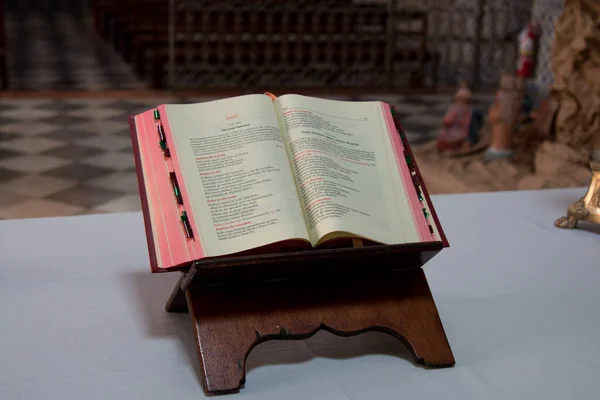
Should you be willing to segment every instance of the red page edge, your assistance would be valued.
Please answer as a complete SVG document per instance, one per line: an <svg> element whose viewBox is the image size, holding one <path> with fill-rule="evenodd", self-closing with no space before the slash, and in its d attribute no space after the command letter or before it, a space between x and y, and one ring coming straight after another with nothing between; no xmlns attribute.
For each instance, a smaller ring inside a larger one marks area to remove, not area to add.
<svg viewBox="0 0 600 400"><path fill-rule="evenodd" d="M183 174L176 147L172 145L169 147L171 154L170 160L173 171L177 177L178 181L178 185L180 190L184 205L177 208L185 210L188 216L189 223L194 233L194 238L192 243L186 242L185 245L192 248L195 255L196 253L195 259L190 260L190 262L196 261L207 257L201 242L200 239L200 231L195 219L194 214L190 208L191 203L186 181L183 178ZM160 113L163 126L168 143L172 144L174 143L173 136L166 106L164 104L157 107ZM171 270L182 266L176 265L167 269Z"/></svg>
<svg viewBox="0 0 600 400"><path fill-rule="evenodd" d="M141 159L135 120L135 115L129 115L129 124L135 163L139 191L142 211L144 221L150 264L152 272L161 272L165 270L158 267L158 263L155 246L149 208L148 199L145 187L145 183Z"/></svg>
<svg viewBox="0 0 600 400"><path fill-rule="evenodd" d="M439 219L433 203L419 169L418 164L408 140L406 140L404 134L404 138L400 138L402 141L406 151L408 152L414 165L414 169L417 177L421 185L420 185L423 193L430 207L431 216L434 220L436 224L437 229L444 247L448 247L450 246ZM398 117L392 114L392 118L397 129L403 133L404 131ZM387 106L391 108L389 104Z"/></svg>

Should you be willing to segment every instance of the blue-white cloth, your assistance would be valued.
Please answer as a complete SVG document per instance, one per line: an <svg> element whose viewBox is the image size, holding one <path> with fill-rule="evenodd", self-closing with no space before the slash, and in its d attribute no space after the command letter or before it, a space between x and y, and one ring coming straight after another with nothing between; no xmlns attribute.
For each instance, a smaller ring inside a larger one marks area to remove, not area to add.
<svg viewBox="0 0 600 400"><path fill-rule="evenodd" d="M246 387L233 399L447 399L597 399L600 392L600 227L582 224L580 230L560 230L552 225L586 189L580 189L436 196L433 200L451 245L424 267L457 363L454 368L429 370L413 365L406 349L397 340L378 332L342 339L325 332L305 341L266 342L249 355ZM151 275L141 213L0 221L0 399L121 400L128 399L169 400L202 398L189 315L165 313L164 305L179 273Z"/></svg>

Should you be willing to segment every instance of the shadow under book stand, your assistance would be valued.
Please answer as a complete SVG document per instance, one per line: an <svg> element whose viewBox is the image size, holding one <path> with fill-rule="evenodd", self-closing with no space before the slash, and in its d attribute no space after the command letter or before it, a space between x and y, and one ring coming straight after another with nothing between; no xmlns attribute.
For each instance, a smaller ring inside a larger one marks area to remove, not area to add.
<svg viewBox="0 0 600 400"><path fill-rule="evenodd" d="M371 330L385 332L399 339L408 347L416 363L432 367L446 367L454 365L454 359L424 273L421 267L443 247L442 242L406 245L378 245L328 250L315 250L254 256L222 258L195 262L188 271L184 271L166 305L168 312L190 312L205 393L218 394L238 391L245 381L245 364L247 356L255 346L268 340L307 339L322 328L340 336L352 336Z"/></svg>

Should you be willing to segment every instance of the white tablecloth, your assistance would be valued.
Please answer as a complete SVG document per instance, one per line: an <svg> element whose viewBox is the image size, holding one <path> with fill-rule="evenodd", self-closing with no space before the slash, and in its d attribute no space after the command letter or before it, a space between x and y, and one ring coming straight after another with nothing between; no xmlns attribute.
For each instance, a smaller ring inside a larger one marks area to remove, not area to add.
<svg viewBox="0 0 600 400"><path fill-rule="evenodd" d="M451 245L424 267L457 362L455 368L430 370L413 365L407 351L398 341L382 333L371 333L351 338L339 338L323 331L307 341L266 342L249 355L246 387L235 398L263 399L600 399L600 227L586 225L584 230L562 231L552 224L585 189L530 192L436 196L434 202ZM179 274L150 274L141 213L77 217L0 221L0 399L112 400L117 399L196 399L204 397L196 372L197 364L188 315L165 313L163 306Z"/></svg>

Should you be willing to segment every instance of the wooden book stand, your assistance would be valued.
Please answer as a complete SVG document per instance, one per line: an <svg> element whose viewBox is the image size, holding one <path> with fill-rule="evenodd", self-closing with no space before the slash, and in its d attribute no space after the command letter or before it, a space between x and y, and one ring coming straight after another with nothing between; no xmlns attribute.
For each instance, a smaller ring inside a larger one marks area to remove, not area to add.
<svg viewBox="0 0 600 400"><path fill-rule="evenodd" d="M255 346L267 340L282 339L305 339L324 329L341 336L352 336L371 330L386 332L401 340L410 350L416 363L432 367L445 367L454 365L454 359L425 276L421 266L444 246L441 242L418 245L380 245L328 250L317 250L256 256L236 257L199 261L183 273L166 306L167 312L189 312L192 320L204 390L208 395L238 391L245 381L245 364L247 356Z"/></svg>
<svg viewBox="0 0 600 400"><path fill-rule="evenodd" d="M281 339L305 339L324 329L341 336L352 336L371 330L386 332L401 340L410 350L416 363L432 367L445 367L454 365L454 359L425 276L421 267L448 244L441 231L441 241L408 245L376 245L353 239L345 248L313 250L199 260L184 271L167 303L166 310L172 312L189 312L191 316L204 389L209 394L224 393L238 391L245 381L245 365L247 356L255 346L268 340ZM421 186L424 198L431 202L409 144L395 115L394 122L404 145L407 162L412 170L415 186ZM432 217L440 227L435 211L431 208Z"/></svg>

